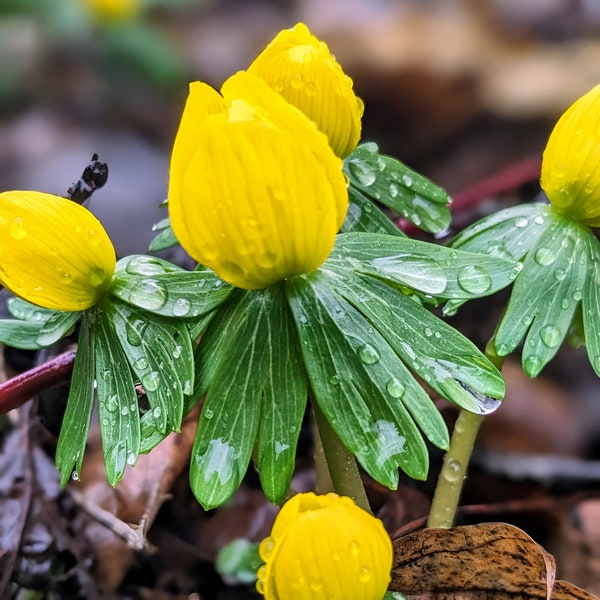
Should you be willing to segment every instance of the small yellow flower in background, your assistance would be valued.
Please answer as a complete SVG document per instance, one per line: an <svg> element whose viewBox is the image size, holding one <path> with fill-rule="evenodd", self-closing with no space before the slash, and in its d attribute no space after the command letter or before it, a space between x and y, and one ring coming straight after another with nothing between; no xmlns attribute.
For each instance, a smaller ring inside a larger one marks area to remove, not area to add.
<svg viewBox="0 0 600 600"><path fill-rule="evenodd" d="M393 552L391 540L384 528L382 522L357 506L349 497L342 497L332 493L319 496L313 493L305 493L294 496L283 506L276 519L269 537L260 544L259 553L265 564L258 570L257 590L268 600L329 600L333 598L341 600L382 600L390 580Z"/></svg>
<svg viewBox="0 0 600 600"><path fill-rule="evenodd" d="M326 134L336 155L343 158L350 154L359 142L361 131L361 119L364 108L363 101L354 94L352 80L345 74L325 43L312 35L305 24L299 23L292 29L281 31L249 67L249 72L264 79L271 87L315 122L320 130Z"/></svg>
<svg viewBox="0 0 600 600"><path fill-rule="evenodd" d="M109 289L116 262L115 251L107 233L94 215L85 208L64 198L36 191L9 191L0 194L0 283L18 296L32 303L45 308L67 311L79 311L91 307Z"/></svg>
<svg viewBox="0 0 600 600"><path fill-rule="evenodd" d="M571 105L560 118L551 134L543 156L541 179L541 184L551 203L562 213L592 227L600 227L600 84Z"/></svg>
<svg viewBox="0 0 600 600"><path fill-rule="evenodd" d="M344 220L348 204L348 193L341 160L334 155L325 137L305 115L288 103L262 80L245 72L240 72L227 80L219 93L204 83L197 82L190 84L190 92L174 144L171 160L168 204L172 228L181 245L198 262L213 269L223 280L243 289L260 289L291 276L315 271L331 253L336 234Z"/></svg>
<svg viewBox="0 0 600 600"><path fill-rule="evenodd" d="M93 16L99 21L109 22L126 21L136 16L140 10L140 0L82 0L83 4L87 6Z"/></svg>

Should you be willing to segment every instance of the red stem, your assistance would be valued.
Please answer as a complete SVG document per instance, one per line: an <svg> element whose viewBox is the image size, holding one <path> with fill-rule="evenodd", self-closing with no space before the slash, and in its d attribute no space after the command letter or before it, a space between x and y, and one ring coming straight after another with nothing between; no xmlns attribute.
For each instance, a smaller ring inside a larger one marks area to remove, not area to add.
<svg viewBox="0 0 600 600"><path fill-rule="evenodd" d="M75 351L68 351L43 364L18 375L0 384L0 414L4 414L11 410L19 407L37 394L60 383L69 381L72 373L75 357Z"/></svg>

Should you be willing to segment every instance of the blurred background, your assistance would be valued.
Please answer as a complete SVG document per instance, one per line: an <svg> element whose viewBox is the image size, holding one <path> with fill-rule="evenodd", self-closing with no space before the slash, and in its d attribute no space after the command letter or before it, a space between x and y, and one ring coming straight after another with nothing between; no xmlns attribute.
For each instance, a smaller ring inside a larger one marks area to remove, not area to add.
<svg viewBox="0 0 600 600"><path fill-rule="evenodd" d="M106 225L120 255L145 251L152 236L151 225L165 215L157 207L166 194L170 148L190 80L203 80L217 87L232 73L245 67L278 31L302 21L329 44L366 103L363 138L377 141L381 148L429 176L452 193L525 158L540 155L553 122L571 101L600 81L600 2L589 0L310 0L0 0L0 189L35 189L63 195L96 151L110 166L109 184L95 195L90 206Z"/></svg>

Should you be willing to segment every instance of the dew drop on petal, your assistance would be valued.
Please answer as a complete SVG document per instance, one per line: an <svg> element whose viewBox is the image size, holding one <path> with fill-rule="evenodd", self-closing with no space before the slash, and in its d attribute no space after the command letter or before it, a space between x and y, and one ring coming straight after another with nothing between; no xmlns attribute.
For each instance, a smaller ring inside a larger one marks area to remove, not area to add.
<svg viewBox="0 0 600 600"><path fill-rule="evenodd" d="M149 365L148 361L146 357L141 357L137 359L136 359L134 363L133 364L134 369L141 371L147 369Z"/></svg>
<svg viewBox="0 0 600 600"><path fill-rule="evenodd" d="M117 411L118 405L118 399L117 395L112 395L107 399L105 403L105 407L107 411L113 413Z"/></svg>
<svg viewBox="0 0 600 600"><path fill-rule="evenodd" d="M552 264L556 258L555 254L552 250L548 248L543 247L538 249L534 256L535 261L541 266L546 266Z"/></svg>
<svg viewBox="0 0 600 600"><path fill-rule="evenodd" d="M163 283L153 279L144 279L137 284L130 292L129 301L136 306L150 310L159 310L166 304L168 297L167 290Z"/></svg>
<svg viewBox="0 0 600 600"><path fill-rule="evenodd" d="M16 240L20 240L24 238L28 235L28 231L25 227L23 217L16 217L9 223L8 230L9 234L12 238Z"/></svg>
<svg viewBox="0 0 600 600"><path fill-rule="evenodd" d="M403 383L399 380L394 377L387 382L386 387L387 392L394 398L400 398L404 395L405 391L405 387Z"/></svg>
<svg viewBox="0 0 600 600"><path fill-rule="evenodd" d="M527 218L523 217L520 217L515 220L514 226L518 228L523 228L527 226L529 222Z"/></svg>
<svg viewBox="0 0 600 600"><path fill-rule="evenodd" d="M371 186L376 180L376 175L373 169L368 165L359 160L350 160L348 164L348 168L351 174L358 182L367 187Z"/></svg>
<svg viewBox="0 0 600 600"><path fill-rule="evenodd" d="M152 371L146 374L141 378L141 382L146 392L152 392L156 391L159 387L160 383L160 374L156 371Z"/></svg>

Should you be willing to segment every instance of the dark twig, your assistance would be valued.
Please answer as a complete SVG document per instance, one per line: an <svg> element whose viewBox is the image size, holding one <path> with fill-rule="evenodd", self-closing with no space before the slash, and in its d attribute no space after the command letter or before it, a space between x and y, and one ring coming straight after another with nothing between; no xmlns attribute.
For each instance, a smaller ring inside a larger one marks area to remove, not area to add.
<svg viewBox="0 0 600 600"><path fill-rule="evenodd" d="M16 376L0 384L0 414L4 414L11 410L21 406L35 395L58 384L69 381L73 368L75 357L75 351L70 351L59 355L51 360Z"/></svg>

